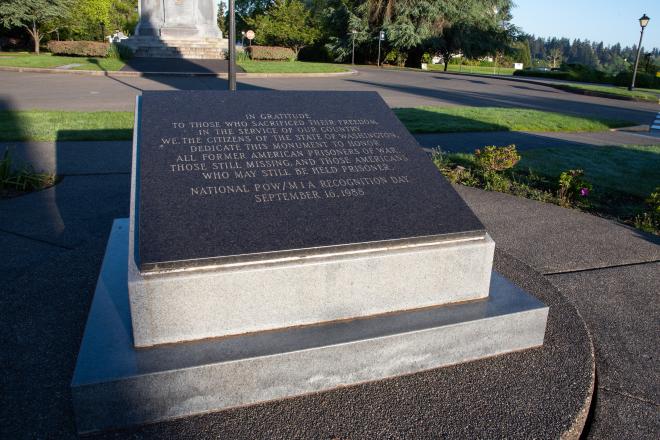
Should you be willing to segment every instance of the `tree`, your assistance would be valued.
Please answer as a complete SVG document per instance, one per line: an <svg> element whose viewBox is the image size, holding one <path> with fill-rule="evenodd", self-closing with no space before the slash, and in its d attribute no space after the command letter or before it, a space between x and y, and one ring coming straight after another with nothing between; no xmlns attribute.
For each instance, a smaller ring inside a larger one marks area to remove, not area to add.
<svg viewBox="0 0 660 440"><path fill-rule="evenodd" d="M246 23L254 28L257 42L274 45L278 45L290 48L295 52L296 58L301 48L313 43L321 35L312 19L310 12L300 0L277 0L264 14L257 16L253 19L247 19Z"/></svg>
<svg viewBox="0 0 660 440"><path fill-rule="evenodd" d="M548 60L551 64L551 68L556 68L562 63L563 59L563 50L561 46L555 46L550 49L548 53Z"/></svg>
<svg viewBox="0 0 660 440"><path fill-rule="evenodd" d="M39 54L39 49L40 43L44 36L57 30L61 20L70 14L71 0L4 0L0 5L0 20L4 26L8 28L15 27L21 27L25 28L33 40L35 53Z"/></svg>
<svg viewBox="0 0 660 440"><path fill-rule="evenodd" d="M531 53L529 43L527 39L523 39L520 41L516 41L512 46L514 53L514 58L516 62L522 63L525 68L531 66Z"/></svg>
<svg viewBox="0 0 660 440"><path fill-rule="evenodd" d="M221 2L217 4L217 16L216 18L218 27L224 36L228 34L226 30L226 17L225 4Z"/></svg>
<svg viewBox="0 0 660 440"><path fill-rule="evenodd" d="M69 23L68 27L75 38L80 39L96 39L101 31L101 23L107 32L112 32L117 29L131 34L138 20L136 9L137 5L137 0L76 0L72 8L72 18Z"/></svg>

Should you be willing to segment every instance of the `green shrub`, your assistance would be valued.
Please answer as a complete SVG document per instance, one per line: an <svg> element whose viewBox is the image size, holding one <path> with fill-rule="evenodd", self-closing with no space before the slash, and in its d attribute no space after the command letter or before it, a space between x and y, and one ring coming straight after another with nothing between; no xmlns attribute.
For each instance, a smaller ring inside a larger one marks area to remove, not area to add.
<svg viewBox="0 0 660 440"><path fill-rule="evenodd" d="M133 52L128 46L120 44L113 43L108 50L107 57L116 59L121 60L130 60L133 56Z"/></svg>
<svg viewBox="0 0 660 440"><path fill-rule="evenodd" d="M605 83L613 83L613 78L603 71L587 66L580 64L562 64L559 70L536 70L530 69L518 70L514 72L514 76L540 77L543 78L569 80L582 82Z"/></svg>
<svg viewBox="0 0 660 440"><path fill-rule="evenodd" d="M408 54L404 51L400 51L394 48L388 52L385 56L383 62L385 64L391 64L389 65L395 64L400 67L404 66L406 62Z"/></svg>
<svg viewBox="0 0 660 440"><path fill-rule="evenodd" d="M513 76L537 77L553 79L571 80L581 82L586 82L608 84L612 84L622 86L629 86L632 79L632 71L627 71L621 72L614 76L609 75L603 71L579 64L562 64L560 70L556 71L544 71L527 69L514 71ZM649 88L660 88L660 78L648 72L638 71L635 83L636 87Z"/></svg>
<svg viewBox="0 0 660 440"><path fill-rule="evenodd" d="M655 188L655 189L645 201L647 205L648 209L644 212L636 217L634 221L636 227L645 231L648 232L660 235L660 186Z"/></svg>
<svg viewBox="0 0 660 440"><path fill-rule="evenodd" d="M517 70L513 72L513 76L535 77L566 80L571 79L568 72L558 71L544 71L528 69L522 70Z"/></svg>
<svg viewBox="0 0 660 440"><path fill-rule="evenodd" d="M560 68L560 71L568 72L568 79L576 81L599 83L611 83L614 79L605 73L606 72L581 64L573 63L569 64L563 63Z"/></svg>
<svg viewBox="0 0 660 440"><path fill-rule="evenodd" d="M246 50L241 50L243 51L237 51L236 54L236 61L240 63L241 62L249 61L250 59L250 57Z"/></svg>
<svg viewBox="0 0 660 440"><path fill-rule="evenodd" d="M252 60L283 61L281 60L294 61L296 58L295 52L291 48L272 46L249 46L245 49Z"/></svg>
<svg viewBox="0 0 660 440"><path fill-rule="evenodd" d="M651 74L646 72L640 72L638 71L635 82L635 87L660 89L660 77ZM624 86L630 86L632 79L632 72L626 71L621 72L615 76L613 81L615 85Z"/></svg>
<svg viewBox="0 0 660 440"><path fill-rule="evenodd" d="M317 43L316 44L309 46L304 47L299 51L297 59L300 61L305 61L322 62L327 63L332 62L334 58L324 43Z"/></svg>
<svg viewBox="0 0 660 440"><path fill-rule="evenodd" d="M560 205L569 207L576 203L579 200L586 200L593 188L590 182L585 179L583 170L575 169L562 172L559 177L559 187L558 196L560 201Z"/></svg>
<svg viewBox="0 0 660 440"><path fill-rule="evenodd" d="M84 41L49 41L47 45L49 51L55 55L79 56L94 57L107 57L109 53L110 44L106 42Z"/></svg>
<svg viewBox="0 0 660 440"><path fill-rule="evenodd" d="M521 157L517 150L515 145L512 144L504 147L491 146L487 146L482 149L475 150L475 158L476 164L486 172L495 172L510 169L520 161Z"/></svg>

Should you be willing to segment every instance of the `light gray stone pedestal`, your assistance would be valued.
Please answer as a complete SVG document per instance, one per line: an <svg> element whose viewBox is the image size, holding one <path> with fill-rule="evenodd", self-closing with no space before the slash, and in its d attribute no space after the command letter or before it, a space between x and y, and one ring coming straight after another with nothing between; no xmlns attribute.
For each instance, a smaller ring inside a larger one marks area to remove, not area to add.
<svg viewBox="0 0 660 440"><path fill-rule="evenodd" d="M142 349L134 348L127 284L129 222L125 218L114 222L89 316L72 383L72 392L78 430L82 433L151 422L309 393L395 376L538 346L543 343L548 310L546 306L494 272L488 298L455 304L324 324Z"/></svg>

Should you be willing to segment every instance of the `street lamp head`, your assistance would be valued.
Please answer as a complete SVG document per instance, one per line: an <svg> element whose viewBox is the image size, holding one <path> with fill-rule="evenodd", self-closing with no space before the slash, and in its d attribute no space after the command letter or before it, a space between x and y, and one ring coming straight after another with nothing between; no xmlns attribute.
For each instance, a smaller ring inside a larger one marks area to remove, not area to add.
<svg viewBox="0 0 660 440"><path fill-rule="evenodd" d="M650 16L649 18L645 13L640 19L639 17L639 22L641 27L644 28L647 26L650 20Z"/></svg>

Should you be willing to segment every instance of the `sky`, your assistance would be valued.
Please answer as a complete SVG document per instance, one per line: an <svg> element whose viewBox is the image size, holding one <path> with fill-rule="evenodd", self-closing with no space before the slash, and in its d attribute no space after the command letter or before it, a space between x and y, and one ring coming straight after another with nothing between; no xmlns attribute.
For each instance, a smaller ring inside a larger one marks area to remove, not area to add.
<svg viewBox="0 0 660 440"><path fill-rule="evenodd" d="M653 47L660 48L660 0L514 0L516 5L512 11L512 23L527 33L542 37L566 37L570 39L587 39L591 41L603 42L607 45L619 43L624 47L636 45L639 39L640 28L638 20L645 12L651 19L645 30L642 44L647 50Z"/></svg>

